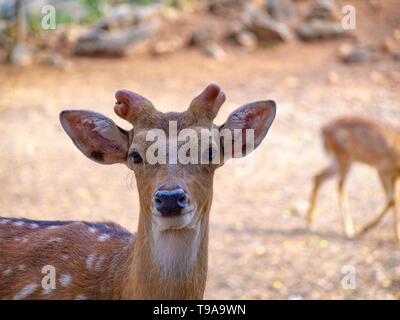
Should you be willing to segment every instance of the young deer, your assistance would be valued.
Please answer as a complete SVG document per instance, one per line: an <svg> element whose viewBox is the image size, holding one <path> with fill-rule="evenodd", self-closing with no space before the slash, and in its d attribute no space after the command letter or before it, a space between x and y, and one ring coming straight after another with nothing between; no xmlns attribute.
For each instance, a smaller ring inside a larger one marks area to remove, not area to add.
<svg viewBox="0 0 400 320"><path fill-rule="evenodd" d="M316 200L319 188L326 180L337 174L339 175L338 187L340 199L340 209L343 216L346 235L350 238L354 236L354 229L351 217L349 214L347 201L343 186L352 162L357 161L375 167L377 171L387 198L386 205L376 219L371 222L361 230L360 235L361 235L376 226L390 208L393 208L395 232L397 241L400 241L399 208L396 198L396 181L400 174L400 133L396 131L388 126L370 119L359 117L340 118L328 124L322 129L323 141L326 151L333 156L333 161L331 165L320 172L315 177L310 207L308 211L308 227L312 228Z"/></svg>
<svg viewBox="0 0 400 320"><path fill-rule="evenodd" d="M49 222L10 218L0 218L0 298L13 299L201 299L204 294L207 270L208 232L209 214L212 198L214 171L231 157L247 155L246 139L239 146L245 153L223 152L227 144L214 135L202 150L199 145L198 154L213 159L215 153L221 154L221 163L195 164L170 161L172 156L167 152L167 163L150 163L146 150L151 146L147 136L156 130L168 136L171 130L169 124L175 121L178 132L190 128L199 136L202 129L226 130L243 135L248 128L254 130L254 149L258 146L266 135L276 114L276 104L272 101L259 101L242 106L231 114L223 126L216 126L213 121L225 99L225 95L216 84L211 84L193 100L187 111L180 113L173 112L161 113L145 98L127 90L117 90L115 110L116 114L131 123L133 127L129 132L120 128L110 119L96 112L81 110L67 110L59 114L62 126L80 151L89 158L101 164L123 163L135 173L140 200L139 220L137 234L132 234L116 224L63 221ZM43 277L42 268L47 265L55 266L56 274L56 289L42 289L41 282ZM236 134L231 144L239 140ZM178 148L184 142L178 141Z"/></svg>

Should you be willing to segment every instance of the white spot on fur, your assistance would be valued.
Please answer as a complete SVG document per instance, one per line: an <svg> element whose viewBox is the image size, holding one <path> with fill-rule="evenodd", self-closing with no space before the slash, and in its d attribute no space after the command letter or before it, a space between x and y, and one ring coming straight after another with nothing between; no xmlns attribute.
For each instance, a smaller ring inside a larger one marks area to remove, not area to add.
<svg viewBox="0 0 400 320"><path fill-rule="evenodd" d="M98 237L98 241L101 241L102 242L110 238L111 237L107 234L103 234Z"/></svg>
<svg viewBox="0 0 400 320"><path fill-rule="evenodd" d="M30 226L32 229L38 228L39 226L39 225L35 223L31 223Z"/></svg>
<svg viewBox="0 0 400 320"><path fill-rule="evenodd" d="M8 220L6 219L2 219L1 222L1 224L7 224L8 222Z"/></svg>
<svg viewBox="0 0 400 320"><path fill-rule="evenodd" d="M17 237L13 239L16 241L20 241L21 239L22 238Z"/></svg>
<svg viewBox="0 0 400 320"><path fill-rule="evenodd" d="M68 274L63 274L65 275L61 275L59 280L62 286L65 287L69 285L67 284L69 284L71 280L71 276Z"/></svg>
<svg viewBox="0 0 400 320"><path fill-rule="evenodd" d="M91 269L92 267L93 262L95 258L95 254L91 254L87 257L86 264L88 269Z"/></svg>
<svg viewBox="0 0 400 320"><path fill-rule="evenodd" d="M14 222L14 225L17 226L23 226L24 224L24 222L22 221L21 221Z"/></svg>
<svg viewBox="0 0 400 320"><path fill-rule="evenodd" d="M81 294L77 296L76 296L75 300L86 300L87 298L85 295Z"/></svg>
<svg viewBox="0 0 400 320"><path fill-rule="evenodd" d="M69 256L67 255L63 255L60 257L64 260L68 260L69 258Z"/></svg>
<svg viewBox="0 0 400 320"><path fill-rule="evenodd" d="M42 290L41 294L43 295L47 295L51 293L52 289L49 288L47 289Z"/></svg>
<svg viewBox="0 0 400 320"><path fill-rule="evenodd" d="M96 263L95 268L96 270L100 270L102 266L103 260L104 262L105 256L103 255L101 255L98 259Z"/></svg>
<svg viewBox="0 0 400 320"><path fill-rule="evenodd" d="M19 292L15 295L13 299L16 300L22 299L28 296L35 291L38 286L36 283L33 283L26 286Z"/></svg>
<svg viewBox="0 0 400 320"><path fill-rule="evenodd" d="M3 271L3 275L7 275L11 273L12 272L12 268L10 267L7 268L7 269Z"/></svg>
<svg viewBox="0 0 400 320"><path fill-rule="evenodd" d="M54 237L56 238L51 238L47 241L50 242L62 242L63 240L63 239L59 237Z"/></svg>
<svg viewBox="0 0 400 320"><path fill-rule="evenodd" d="M46 229L56 229L60 227L61 226L52 225L54 226L50 226Z"/></svg>
<svg viewBox="0 0 400 320"><path fill-rule="evenodd" d="M18 265L17 269L18 267L18 270L24 270L26 266L24 265L26 264L22 264Z"/></svg>
<svg viewBox="0 0 400 320"><path fill-rule="evenodd" d="M93 233L97 232L97 229L93 227L89 227L89 232Z"/></svg>
<svg viewBox="0 0 400 320"><path fill-rule="evenodd" d="M22 243L26 243L28 240L28 239L24 237L22 240Z"/></svg>

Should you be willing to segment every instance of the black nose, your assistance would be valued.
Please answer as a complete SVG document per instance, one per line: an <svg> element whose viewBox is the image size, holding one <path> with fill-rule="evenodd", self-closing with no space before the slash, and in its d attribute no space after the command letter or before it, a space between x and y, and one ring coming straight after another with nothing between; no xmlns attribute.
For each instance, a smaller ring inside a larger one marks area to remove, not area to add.
<svg viewBox="0 0 400 320"><path fill-rule="evenodd" d="M156 210L161 213L162 216L172 216L179 215L186 206L187 200L187 196L184 190L180 188L172 190L161 190L157 191L154 195L154 201Z"/></svg>

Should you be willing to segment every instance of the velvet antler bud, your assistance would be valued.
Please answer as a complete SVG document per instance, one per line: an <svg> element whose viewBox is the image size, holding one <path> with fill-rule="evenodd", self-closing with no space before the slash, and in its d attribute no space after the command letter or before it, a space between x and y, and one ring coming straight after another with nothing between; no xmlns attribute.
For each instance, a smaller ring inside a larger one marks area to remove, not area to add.
<svg viewBox="0 0 400 320"><path fill-rule="evenodd" d="M203 90L204 91L195 98L194 98L189 108L189 111L195 114L200 117L205 117L209 120L213 120L217 115L220 108L225 101L225 94L217 84L210 84Z"/></svg>

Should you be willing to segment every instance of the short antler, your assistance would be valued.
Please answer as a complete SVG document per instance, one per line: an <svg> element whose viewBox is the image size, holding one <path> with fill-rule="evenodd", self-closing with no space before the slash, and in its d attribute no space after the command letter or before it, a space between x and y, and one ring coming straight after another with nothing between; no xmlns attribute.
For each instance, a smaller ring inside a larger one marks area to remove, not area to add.
<svg viewBox="0 0 400 320"><path fill-rule="evenodd" d="M154 114L158 112L157 111L151 102L142 96L138 94L125 89L121 89L116 92L115 97L117 101L114 107L114 110L117 115L131 123L134 126L139 120L143 122L150 122L154 118Z"/></svg>
<svg viewBox="0 0 400 320"><path fill-rule="evenodd" d="M209 84L203 91L200 95L193 99L189 108L189 112L191 112L196 115L200 117L205 117L210 120L213 120L217 115L220 108L225 101L225 94L217 84Z"/></svg>

